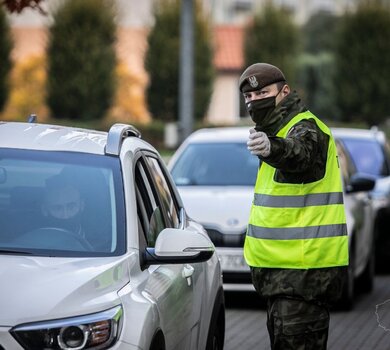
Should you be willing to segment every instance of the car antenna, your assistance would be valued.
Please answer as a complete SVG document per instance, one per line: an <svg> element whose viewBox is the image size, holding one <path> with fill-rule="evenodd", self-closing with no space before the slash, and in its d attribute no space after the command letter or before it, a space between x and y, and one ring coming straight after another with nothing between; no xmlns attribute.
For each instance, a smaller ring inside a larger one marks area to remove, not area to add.
<svg viewBox="0 0 390 350"><path fill-rule="evenodd" d="M37 115L35 114L30 114L28 117L28 123L36 123L37 121Z"/></svg>

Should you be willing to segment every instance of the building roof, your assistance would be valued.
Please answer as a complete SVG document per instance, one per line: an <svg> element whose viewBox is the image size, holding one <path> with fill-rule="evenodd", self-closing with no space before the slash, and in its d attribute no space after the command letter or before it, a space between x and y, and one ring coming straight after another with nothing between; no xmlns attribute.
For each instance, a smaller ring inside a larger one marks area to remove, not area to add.
<svg viewBox="0 0 390 350"><path fill-rule="evenodd" d="M228 25L215 26L214 32L215 48L214 63L217 70L241 71L244 63L243 54L243 43L244 31L243 27Z"/></svg>

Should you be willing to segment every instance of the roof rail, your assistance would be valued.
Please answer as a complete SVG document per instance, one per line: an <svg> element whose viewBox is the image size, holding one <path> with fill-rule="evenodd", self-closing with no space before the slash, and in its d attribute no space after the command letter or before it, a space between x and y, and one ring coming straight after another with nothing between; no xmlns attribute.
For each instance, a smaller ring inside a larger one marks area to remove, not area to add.
<svg viewBox="0 0 390 350"><path fill-rule="evenodd" d="M120 123L115 123L117 124L112 125L108 132L107 141L105 149L105 154L117 156L120 154L120 150L124 139L131 136L141 138L141 133L134 126Z"/></svg>
<svg viewBox="0 0 390 350"><path fill-rule="evenodd" d="M30 123L36 123L37 121L37 115L35 114L30 114L27 119L27 122Z"/></svg>

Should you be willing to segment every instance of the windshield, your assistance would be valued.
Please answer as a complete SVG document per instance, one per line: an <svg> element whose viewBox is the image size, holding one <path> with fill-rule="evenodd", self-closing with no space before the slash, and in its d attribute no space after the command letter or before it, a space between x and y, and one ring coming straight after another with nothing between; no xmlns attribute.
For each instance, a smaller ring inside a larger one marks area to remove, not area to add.
<svg viewBox="0 0 390 350"><path fill-rule="evenodd" d="M71 152L52 152L9 149L0 149L0 254L28 254L48 256L106 256L124 254L124 204L119 162L117 158Z"/></svg>
<svg viewBox="0 0 390 350"><path fill-rule="evenodd" d="M259 159L251 154L248 150L245 143L195 143L188 146L174 165L171 171L175 183L179 186L254 186L256 179L259 163Z"/></svg>
<svg viewBox="0 0 390 350"><path fill-rule="evenodd" d="M386 162L383 151L380 145L377 141L373 140L343 139L343 142L350 153L358 172L369 174L376 176L382 176L387 173L387 169Z"/></svg>

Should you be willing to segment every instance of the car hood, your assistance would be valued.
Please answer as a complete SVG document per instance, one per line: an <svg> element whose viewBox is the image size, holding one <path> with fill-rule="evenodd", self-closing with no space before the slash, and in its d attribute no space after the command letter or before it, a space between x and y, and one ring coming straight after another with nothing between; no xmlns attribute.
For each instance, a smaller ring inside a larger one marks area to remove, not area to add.
<svg viewBox="0 0 390 350"><path fill-rule="evenodd" d="M213 228L225 233L230 234L241 233L246 227L248 222L253 196L253 187L249 186L224 186L216 187L212 186L208 187L194 186L180 186L178 188L188 215L195 220L201 223L207 228Z"/></svg>
<svg viewBox="0 0 390 350"><path fill-rule="evenodd" d="M8 256L0 255L0 278L1 282L0 295L0 326L13 326L21 323L54 319L91 313L106 309L118 304L118 298L117 291L129 282L129 255L125 257L85 258L58 258L42 257ZM134 254L130 254L130 260L136 261Z"/></svg>

